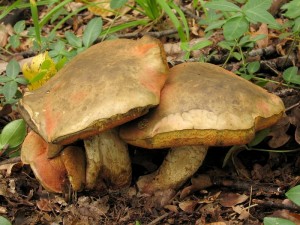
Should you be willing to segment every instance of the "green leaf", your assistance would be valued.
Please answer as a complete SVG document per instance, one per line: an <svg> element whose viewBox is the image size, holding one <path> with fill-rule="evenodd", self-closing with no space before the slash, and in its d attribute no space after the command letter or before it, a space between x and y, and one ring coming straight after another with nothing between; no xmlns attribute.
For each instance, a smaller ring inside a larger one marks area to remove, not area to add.
<svg viewBox="0 0 300 225"><path fill-rule="evenodd" d="M18 62L14 59L12 60L7 64L6 71L7 76L14 79L15 78L17 77L20 71L20 66Z"/></svg>
<svg viewBox="0 0 300 225"><path fill-rule="evenodd" d="M82 40L73 33L69 31L66 31L65 34L65 36L69 44L76 48L78 48L82 47Z"/></svg>
<svg viewBox="0 0 300 225"><path fill-rule="evenodd" d="M236 59L239 61L242 59L242 55L238 52L232 52L231 55Z"/></svg>
<svg viewBox="0 0 300 225"><path fill-rule="evenodd" d="M271 25L276 28L280 28L280 26L276 21L274 17L267 11L263 9L257 8L253 9L250 9L245 11L245 14L247 17L248 18L255 23L259 22L264 23Z"/></svg>
<svg viewBox="0 0 300 225"><path fill-rule="evenodd" d="M300 86L300 75L296 74L298 73L298 68L294 66L295 67L290 67L283 72L283 78L286 82L290 83L299 84Z"/></svg>
<svg viewBox="0 0 300 225"><path fill-rule="evenodd" d="M18 34L19 34L25 30L25 22L26 21L22 20L20 21L19 21L15 24L13 28L14 28L14 31Z"/></svg>
<svg viewBox="0 0 300 225"><path fill-rule="evenodd" d="M250 62L247 66L247 71L251 74L253 74L257 72L260 68L260 63L257 61L253 62Z"/></svg>
<svg viewBox="0 0 300 225"><path fill-rule="evenodd" d="M260 9L266 10L265 11L269 9L272 3L272 0L249 0L244 6L242 10L245 12L245 11L250 10L255 10L253 11Z"/></svg>
<svg viewBox="0 0 300 225"><path fill-rule="evenodd" d="M290 2L285 4L280 8L286 10L287 10L284 14L284 16L288 17L292 19L296 18L300 16L300 12L299 10L300 6L300 2L299 0L293 0L295 1L290 1Z"/></svg>
<svg viewBox="0 0 300 225"><path fill-rule="evenodd" d="M294 31L295 33L300 31L300 16L294 20L294 24L292 28L293 29L293 33Z"/></svg>
<svg viewBox="0 0 300 225"><path fill-rule="evenodd" d="M247 80L250 80L255 77L255 76L251 74L239 73L239 75L243 78Z"/></svg>
<svg viewBox="0 0 300 225"><path fill-rule="evenodd" d="M221 28L226 21L227 20L219 20L217 21L216 21L212 23L207 27L206 26L205 32L207 32L214 29Z"/></svg>
<svg viewBox="0 0 300 225"><path fill-rule="evenodd" d="M29 79L29 83L31 83L31 84L41 80L44 78L47 73L47 71L43 70L41 71L35 76L30 80Z"/></svg>
<svg viewBox="0 0 300 225"><path fill-rule="evenodd" d="M193 45L193 46L189 49L193 51L194 50L199 50L211 45L213 42L209 40L204 40L202 41L201 41Z"/></svg>
<svg viewBox="0 0 300 225"><path fill-rule="evenodd" d="M296 224L289 220L280 218L272 217L265 217L263 221L264 225L296 225Z"/></svg>
<svg viewBox="0 0 300 225"><path fill-rule="evenodd" d="M12 224L9 220L2 216L0 216L0 224L3 225L12 225Z"/></svg>
<svg viewBox="0 0 300 225"><path fill-rule="evenodd" d="M19 37L18 35L13 35L9 38L9 42L13 48L16 48L20 46L20 42Z"/></svg>
<svg viewBox="0 0 300 225"><path fill-rule="evenodd" d="M7 76L0 76L0 81L1 83L5 83L9 81L12 81L13 79Z"/></svg>
<svg viewBox="0 0 300 225"><path fill-rule="evenodd" d="M16 82L14 81L10 81L6 83L5 83L2 90L3 92L3 94L7 100L11 100L15 95L17 91L18 86Z"/></svg>
<svg viewBox="0 0 300 225"><path fill-rule="evenodd" d="M289 199L299 206L300 206L300 185L298 185L292 188L288 191L287 191L285 195L286 195L288 199Z"/></svg>
<svg viewBox="0 0 300 225"><path fill-rule="evenodd" d="M121 7L125 5L126 4L128 0L111 0L110 4L110 8L112 9L116 9Z"/></svg>
<svg viewBox="0 0 300 225"><path fill-rule="evenodd" d="M85 47L90 47L93 43L99 36L101 32L102 28L102 19L99 17L92 19L87 25L86 29L84 30L83 39L83 43Z"/></svg>
<svg viewBox="0 0 300 225"><path fill-rule="evenodd" d="M222 169L223 168L227 165L227 164L229 160L230 159L231 159L234 154L238 151L240 151L240 146L232 146L227 153L223 161Z"/></svg>
<svg viewBox="0 0 300 225"><path fill-rule="evenodd" d="M24 120L22 119L17 119L19 120L15 120L6 125L3 129L0 138L0 144L1 148L8 145L9 148L14 148L20 145L23 141L26 135L26 124Z"/></svg>
<svg viewBox="0 0 300 225"><path fill-rule="evenodd" d="M164 11L169 17L173 24L177 30L178 34L180 38L181 42L187 42L188 40L188 38L185 33L181 22L179 20L173 10L170 6L166 1L157 1L157 2Z"/></svg>
<svg viewBox="0 0 300 225"><path fill-rule="evenodd" d="M205 5L205 7L217 10L220 10L224 12L228 11L229 12L237 12L241 11L241 8L234 4L230 2L223 0L219 0L217 1L207 2Z"/></svg>
<svg viewBox="0 0 300 225"><path fill-rule="evenodd" d="M245 18L245 17L240 16L242 17L236 17L232 18L227 21L226 22L223 27L224 36L226 40L232 40L240 38L240 37L248 31L249 27L249 23Z"/></svg>
<svg viewBox="0 0 300 225"><path fill-rule="evenodd" d="M14 79L14 81L20 84L27 85L28 84L27 80L23 77L16 77L18 78Z"/></svg>
<svg viewBox="0 0 300 225"><path fill-rule="evenodd" d="M230 41L222 41L218 43L218 47L219 46L224 49L226 49L230 51L235 44L234 42Z"/></svg>
<svg viewBox="0 0 300 225"><path fill-rule="evenodd" d="M252 147L257 145L263 141L268 135L270 133L270 129L268 128L266 129L264 129L257 132L254 138L248 145Z"/></svg>
<svg viewBox="0 0 300 225"><path fill-rule="evenodd" d="M63 67L66 63L67 62L67 58L66 57L62 57L56 64L56 68L58 72L62 67L63 69Z"/></svg>

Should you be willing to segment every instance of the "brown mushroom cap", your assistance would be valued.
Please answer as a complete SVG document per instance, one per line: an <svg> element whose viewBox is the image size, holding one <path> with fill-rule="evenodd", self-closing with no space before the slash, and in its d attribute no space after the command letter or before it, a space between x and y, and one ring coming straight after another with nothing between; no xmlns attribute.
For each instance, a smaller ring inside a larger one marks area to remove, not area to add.
<svg viewBox="0 0 300 225"><path fill-rule="evenodd" d="M34 91L27 93L19 103L19 111L34 131L38 133L48 142L60 144L64 144L71 143L78 139L83 139L119 125L138 117L146 113L148 109L158 104L160 99L160 91L165 82L168 69L164 51L160 42L156 39L149 37L144 37L139 40L132 40L122 39L105 41L93 46L77 56L73 59L51 79L42 87Z"/></svg>
<svg viewBox="0 0 300 225"><path fill-rule="evenodd" d="M47 154L48 150L51 145L43 140L39 135L32 131L31 130L26 137L23 143L21 151L21 158L22 162L26 164L30 164L32 170L37 178L43 186L48 191L60 193L64 191L65 187L68 183L68 177L73 179L69 180L74 190L77 191L81 190L83 188L83 184L85 180L85 158L84 151L76 147L69 147L64 154L64 151L58 156L52 159L48 159ZM69 168L73 166L75 168Z"/></svg>
<svg viewBox="0 0 300 225"><path fill-rule="evenodd" d="M249 142L254 136L256 131L270 126L277 122L284 112L284 106L280 98L224 69L214 65L206 63L183 63L172 68L168 79L161 93L161 101L158 107L154 109L144 116L121 127L120 135L126 142L136 146L147 148L161 148L190 145L221 146L245 144Z"/></svg>

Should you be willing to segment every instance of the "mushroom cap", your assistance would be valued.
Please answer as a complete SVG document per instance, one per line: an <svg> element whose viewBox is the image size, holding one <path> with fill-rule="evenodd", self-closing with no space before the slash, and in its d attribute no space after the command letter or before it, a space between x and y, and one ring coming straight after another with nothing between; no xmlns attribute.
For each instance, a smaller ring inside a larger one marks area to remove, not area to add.
<svg viewBox="0 0 300 225"><path fill-rule="evenodd" d="M82 189L85 182L85 155L83 149L78 147L69 146L63 150L61 154L54 158L50 159L48 157L48 151L52 144L47 143L46 141L35 132L31 131L26 137L23 143L21 151L21 158L22 162L26 164L30 164L32 170L34 174L39 181L46 190L53 192L62 193L65 189L69 181L74 191L79 191Z"/></svg>
<svg viewBox="0 0 300 225"><path fill-rule="evenodd" d="M194 62L196 63L183 63L172 68L161 94L161 101L158 107L152 110L144 116L121 126L120 135L127 143L146 148L162 148L189 145L226 146L244 144L252 140L256 131L269 127L277 122L284 112L284 105L280 98L273 94L271 94L262 88L224 69L212 64Z"/></svg>
<svg viewBox="0 0 300 225"><path fill-rule="evenodd" d="M41 88L27 93L19 103L19 111L32 129L38 133L48 142L59 144L68 144L73 142L78 139L83 139L119 125L138 117L146 113L148 109L158 104L160 100L160 91L164 84L167 77L168 67L162 45L157 39L146 36L138 40L121 39L105 41L95 45L86 50L75 57Z"/></svg>
<svg viewBox="0 0 300 225"><path fill-rule="evenodd" d="M26 164L30 164L32 170L35 176L46 190L53 192L61 193L63 190L67 176L67 173L63 162L60 157L57 157L52 159L48 159L47 155L48 149L50 145L46 142L35 132L31 131L26 137L23 143L21 151L21 161Z"/></svg>
<svg viewBox="0 0 300 225"><path fill-rule="evenodd" d="M60 156L62 160L67 171L68 177L69 180L72 186L73 190L77 191L81 191L84 187L85 186L86 174L86 160L85 153L83 149L77 146L66 146L68 147L64 148Z"/></svg>

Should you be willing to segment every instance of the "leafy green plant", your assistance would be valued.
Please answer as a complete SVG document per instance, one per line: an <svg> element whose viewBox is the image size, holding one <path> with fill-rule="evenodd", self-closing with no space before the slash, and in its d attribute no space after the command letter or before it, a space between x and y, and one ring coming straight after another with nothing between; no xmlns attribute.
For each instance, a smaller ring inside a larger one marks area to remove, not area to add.
<svg viewBox="0 0 300 225"><path fill-rule="evenodd" d="M292 20L290 20L288 25L292 27L292 33L294 37L299 39L298 33L299 35L300 31L300 13L299 9L300 5L300 1L298 0L293 0L283 5L281 8L286 11L283 15Z"/></svg>
<svg viewBox="0 0 300 225"><path fill-rule="evenodd" d="M15 48L19 47L21 42L20 43L20 39L21 39L23 35L22 32L24 32L25 28L26 28L25 26L25 22L24 20L20 20L22 21L18 21L14 26L13 29L14 33L9 39L9 46L8 44L7 48L11 46L14 48Z"/></svg>
<svg viewBox="0 0 300 225"><path fill-rule="evenodd" d="M286 195L287 198L299 206L300 206L300 185L299 185L297 186L296 186L292 188L288 191L287 191L285 195Z"/></svg>
<svg viewBox="0 0 300 225"><path fill-rule="evenodd" d="M185 51L184 60L188 60L190 57L191 52L193 51L202 49L212 44L212 41L208 40L205 40L201 41L191 46L190 45L188 42L185 42L181 44L181 48Z"/></svg>
<svg viewBox="0 0 300 225"><path fill-rule="evenodd" d="M142 224L138 221L135 221L135 225L140 225Z"/></svg>
<svg viewBox="0 0 300 225"><path fill-rule="evenodd" d="M17 102L19 97L21 97L21 93L18 89L18 85L21 84L25 85L27 82L24 78L19 75L20 71L20 67L17 61L15 60L11 60L8 64L6 68L6 75L2 76L0 76L0 83L4 83L3 84L0 88L0 92L3 96L1 100L2 105L7 104L13 104Z"/></svg>
<svg viewBox="0 0 300 225"><path fill-rule="evenodd" d="M285 81L289 84L291 83L294 84L300 85L300 75L298 75L298 68L294 66L295 67L290 67L288 68L284 71L282 76Z"/></svg>
<svg viewBox="0 0 300 225"><path fill-rule="evenodd" d="M222 28L223 33L225 40L219 43L218 45L223 48L229 50L229 54L225 64L228 62L229 58L233 57L238 60L242 60L245 65L244 54L243 48L253 48L255 42L265 37L264 35L259 35L254 38L251 38L249 32L250 24L255 24L259 22L268 24L269 26L277 29L281 28L272 15L267 11L270 7L272 3L272 0L267 0L263 1L259 0L249 0L241 7L231 2L224 0L216 0L205 3L204 7L214 10L216 10L210 13L206 23L209 24L205 30L207 33L213 30Z"/></svg>
<svg viewBox="0 0 300 225"><path fill-rule="evenodd" d="M264 225L296 225L296 224L289 220L280 218L270 217L265 217L263 221Z"/></svg>
<svg viewBox="0 0 300 225"><path fill-rule="evenodd" d="M183 12L178 5L171 1L148 0L137 0L136 3L140 6L136 9L145 15L150 19L156 23L160 21L161 20L164 13L167 14L176 29L177 29L178 35L182 43L185 43L189 41L189 28L187 20ZM128 0L126 1L112 0L110 4L111 8L115 9L124 5L125 5Z"/></svg>
<svg viewBox="0 0 300 225"><path fill-rule="evenodd" d="M19 119L11 122L6 125L3 129L0 135L0 155L6 154L7 155L11 157L14 156L19 155L18 147L21 145L26 135L27 134L25 121L23 119Z"/></svg>
<svg viewBox="0 0 300 225"><path fill-rule="evenodd" d="M20 70L20 66L16 60L11 60L8 64L6 68L6 75L0 76L0 82L2 85L0 89L0 93L4 96L1 97L1 105L9 104L14 105L22 95L18 88L18 84L27 84L25 78L19 76ZM0 135L0 155L6 154L11 157L19 154L18 147L23 141L25 137L26 133L26 127L25 122L21 119L15 120L7 124L3 129Z"/></svg>
<svg viewBox="0 0 300 225"><path fill-rule="evenodd" d="M12 225L12 224L9 220L2 216L0 216L0 224L3 225Z"/></svg>
<svg viewBox="0 0 300 225"><path fill-rule="evenodd" d="M299 206L300 206L300 185L299 185L292 188L288 191L285 194L287 198ZM264 220L264 225L272 225L276 224L281 225L295 225L295 223L289 220L280 218L272 217L265 217Z"/></svg>
<svg viewBox="0 0 300 225"><path fill-rule="evenodd" d="M76 55L80 52L86 49L92 45L100 35L102 30L102 20L100 17L96 17L91 20L88 23L83 33L83 34L82 38L78 37L73 33L69 31L65 32L66 42L62 40L59 40L55 43L50 46L50 48L49 55L57 62L64 58L70 59ZM73 47L71 51L67 50L69 47Z"/></svg>

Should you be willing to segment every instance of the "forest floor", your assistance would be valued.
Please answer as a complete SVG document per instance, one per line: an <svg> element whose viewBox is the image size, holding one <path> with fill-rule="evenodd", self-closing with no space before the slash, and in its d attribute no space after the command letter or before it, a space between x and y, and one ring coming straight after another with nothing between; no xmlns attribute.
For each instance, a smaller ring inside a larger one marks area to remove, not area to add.
<svg viewBox="0 0 300 225"><path fill-rule="evenodd" d="M286 191L300 183L300 155L299 150L300 130L300 92L298 88L273 83L264 86L271 92L281 97L286 107L286 117L279 124L272 128L270 135L255 148L271 150L269 151L247 150L242 147L230 157L225 167L221 167L230 147L211 147L203 165L199 170L196 175L176 191L169 190L157 193L151 197L140 194L135 185L139 176L152 172L158 168L168 150L154 151L140 149L130 146L133 170L132 184L129 188L116 192L108 191L104 193L95 191L85 191L77 193L53 194L44 190L34 176L29 166L23 164L17 160L11 162L5 156L0 159L0 215L6 217L15 225L48 224L82 225L105 224L147 225L162 224L209 224L213 225L242 224L262 224L264 218L270 216L289 219L296 224L300 224L300 208L285 197ZM299 47L291 57L286 57L291 42L270 38L251 50L247 57L249 61L259 61L261 65L260 73L270 80L278 81L282 75L283 70L292 65L299 66L300 54ZM164 44L170 66L183 62L183 53L179 46L179 41L170 28L166 33L163 26L154 28L150 26L146 29L134 30L130 28L117 33L117 37L138 38L144 34L148 34L158 37ZM219 65L223 64L227 53L216 45L223 37L221 32L216 32L210 37L214 44L207 48L191 52L191 57L189 61L197 60L199 56L215 52L207 61ZM87 21L94 16L91 12L86 10L63 29L70 30L79 35ZM20 61L33 54L26 42L14 51L14 57ZM190 42L202 40L203 32L202 27L191 23L192 36ZM6 28L19 20L24 19L31 23L30 17L27 10L23 10L17 17L6 21ZM1 110L1 125L19 116L13 111L8 113ZM229 70L236 71L242 64L236 60L230 60L225 67ZM1 61L2 67L10 59L11 55L1 54ZM190 11L185 11L189 21L199 18L199 14L192 16ZM264 30L266 36L275 36L272 30ZM111 21L109 15L104 21L107 27ZM274 11L272 15L279 15L279 7ZM50 10L46 7L40 7L41 12ZM261 27L253 27L254 33ZM189 9L186 3L183 8ZM278 152L273 150L283 150Z"/></svg>

